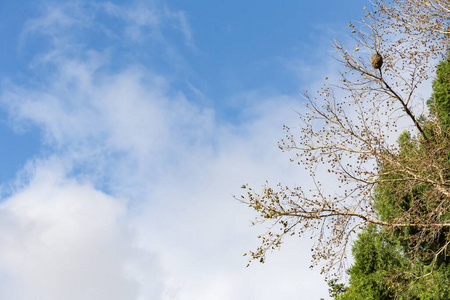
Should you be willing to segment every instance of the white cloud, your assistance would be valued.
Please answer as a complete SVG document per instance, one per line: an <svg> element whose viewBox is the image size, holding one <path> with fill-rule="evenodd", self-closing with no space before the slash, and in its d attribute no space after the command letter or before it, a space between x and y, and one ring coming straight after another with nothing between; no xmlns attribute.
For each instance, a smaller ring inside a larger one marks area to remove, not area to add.
<svg viewBox="0 0 450 300"><path fill-rule="evenodd" d="M64 82L71 80L72 76L63 71L57 75L61 82L54 82L44 92L13 87L2 98L18 122L31 122L42 128L48 138L48 143L59 149L55 156L67 168L82 168L76 177L106 185L113 194L132 200L127 211L123 203L110 217L121 216L133 229L134 239L118 239L112 241L124 247L123 253L113 254L125 260L136 250L126 246L134 243L145 253L157 253L166 275L163 281L166 288L161 299L211 299L213 293L220 299L267 298L273 289L284 288L280 295L291 295L312 287L308 280L314 275L322 287L310 292L323 296L325 290L321 277L308 271L310 247L297 243L299 253L282 252L282 256L271 265L246 268L242 254L256 247L256 237L264 228L249 229L252 211L232 198L232 194L239 195L241 185L246 182L259 186L267 179L274 183L281 179L288 183L300 182L305 175L288 162L288 156L277 150L276 141L281 135L281 124L295 122L296 114L291 108L297 106L296 100L288 97L276 97L265 99L257 93L246 95L259 100L249 103L241 118L250 120L239 125L217 123L211 111L194 106L181 95L170 96L167 90L168 82L141 68L132 68L115 75L94 78L89 72L79 72L81 87L66 91ZM38 209L45 210L46 202L33 199L32 194L40 195L34 189L43 189L61 196L52 198L55 214L44 214L35 218L43 222L74 204L70 201L79 201L89 208L89 197L101 197L103 205L117 200L91 188L51 183L38 172L28 188L29 201ZM133 283L138 286L123 299L139 299L148 283L147 277L158 277L159 271L150 265L147 269L128 268L132 275L142 281ZM117 226L109 219L102 218L82 228L86 235L99 236L96 226ZM80 249L55 248L61 258L75 256L81 263L90 258ZM68 242L76 243L79 236L71 233L70 227L55 224L68 216L63 213L53 226L66 233ZM115 280L128 278L117 270L117 277L104 279L110 284L119 287ZM73 288L80 285L70 277L61 276L60 280ZM85 190L78 199L69 197L70 190ZM53 285L50 276L37 286ZM15 203L21 198L15 195L4 203ZM81 65L61 70L85 69ZM32 249L40 246L25 240ZM28 253L19 253L19 257L27 257ZM37 269L44 262L36 261ZM93 286L102 282L93 281ZM98 219L93 212L91 218ZM289 279L292 285L284 283ZM265 282L273 282L269 287ZM23 269L20 265L13 268Z"/></svg>
<svg viewBox="0 0 450 300"><path fill-rule="evenodd" d="M89 183L81 183L65 177L57 167L45 163L37 167L31 181L27 187L19 191L0 205L0 268L14 280L8 299L137 299L141 288L137 273L133 268L147 268L146 272L154 275L149 283L155 296L163 291L163 283L156 257L151 253L144 253L133 246L133 237L127 225L127 216L126 201L114 198L94 189Z"/></svg>

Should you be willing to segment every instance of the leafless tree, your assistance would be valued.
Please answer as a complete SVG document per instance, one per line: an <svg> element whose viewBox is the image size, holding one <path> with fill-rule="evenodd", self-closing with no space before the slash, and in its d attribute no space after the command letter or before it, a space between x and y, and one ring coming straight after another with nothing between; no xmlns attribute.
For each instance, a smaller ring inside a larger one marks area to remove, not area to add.
<svg viewBox="0 0 450 300"><path fill-rule="evenodd" d="M444 218L450 214L450 162L445 158L450 147L449 133L442 128L438 119L426 113L420 105L424 101L418 92L419 85L428 82L433 75L436 62L444 53L448 44L450 5L447 1L408 0L374 1L372 8L361 21L349 24L352 40L345 45L337 40L334 44L337 59L344 65L339 84L327 84L315 94L304 92L307 113L299 114L301 127L285 127L286 136L279 144L280 149L294 154L292 160L308 170L316 188L310 190L300 187L288 187L280 184L272 188L267 184L259 191L244 184L247 194L239 198L259 213L255 222L270 222L269 230L261 238L260 248L250 252L250 260L256 259L264 263L267 252L280 247L287 235L302 235L312 230L316 245L312 249L312 266L324 261L323 272L331 276L339 276L345 264L347 251L352 235L369 224L376 224L388 232L407 227L416 229L409 241L412 249L418 250L423 243L432 241L443 236L450 242L450 230L441 230L450 226L450 219ZM426 186L423 197L406 208L399 207L397 214L389 219L383 219L374 210L374 190L378 185L395 190L390 201L402 198L420 184ZM404 154L395 140L406 123L411 136L408 142L408 155ZM325 188L321 180L323 171L333 174L338 188L331 192ZM429 253L435 257L448 249L449 242Z"/></svg>
<svg viewBox="0 0 450 300"><path fill-rule="evenodd" d="M446 0L398 0L384 1L376 0L372 3L378 10L378 14L379 18L386 27L398 33L407 33L410 37L427 40L431 38L435 39L440 36L448 36L450 33L449 21L450 17L450 3ZM437 43L446 47L445 42L434 40Z"/></svg>

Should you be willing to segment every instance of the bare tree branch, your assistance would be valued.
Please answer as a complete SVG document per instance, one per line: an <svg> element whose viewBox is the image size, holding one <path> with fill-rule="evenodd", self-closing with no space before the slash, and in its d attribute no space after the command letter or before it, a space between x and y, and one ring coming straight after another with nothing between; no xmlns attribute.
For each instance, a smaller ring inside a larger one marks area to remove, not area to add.
<svg viewBox="0 0 450 300"><path fill-rule="evenodd" d="M248 194L238 199L257 211L259 216L254 223L267 221L273 224L265 235L260 236L262 243L258 250L249 252L251 257L264 263L266 252L280 247L286 235L303 235L307 232L314 232L316 244L312 250L313 266L320 261L326 261L325 273L340 272L343 267L347 248L352 235L369 224L380 226L387 232L394 232L400 228L414 228L416 233L410 238L411 249L419 249L423 243L432 241L443 235L450 241L450 230L442 230L450 226L450 163L447 157L450 146L450 135L436 117L429 115L425 122L417 120L415 109L419 99L418 88L432 76L436 60L448 46L450 11L450 2L439 0L394 0L373 2L375 10L367 14L358 27L349 23L355 47L354 51L348 50L339 40L334 43L337 59L343 66L340 84L326 85L314 95L305 92L306 113L299 113L300 127L285 127L287 137L279 142L280 149L294 154L292 160L308 170L316 188L306 191L299 187L288 188L279 184L275 189L266 184L260 193L246 185L242 186ZM387 201L394 203L398 210L388 218L378 215L374 209L374 195L378 186L393 191ZM407 146L392 142L392 136L398 137L402 117L407 117L411 125ZM320 180L323 176L321 170L334 175L338 189L327 195ZM450 243L445 243L441 248L430 250L435 257L447 249ZM424 192L420 199L411 196L419 186ZM382 63L374 63L371 59L376 53L382 56ZM406 207L401 200L408 196L411 202ZM406 146L408 150L408 155L403 154Z"/></svg>

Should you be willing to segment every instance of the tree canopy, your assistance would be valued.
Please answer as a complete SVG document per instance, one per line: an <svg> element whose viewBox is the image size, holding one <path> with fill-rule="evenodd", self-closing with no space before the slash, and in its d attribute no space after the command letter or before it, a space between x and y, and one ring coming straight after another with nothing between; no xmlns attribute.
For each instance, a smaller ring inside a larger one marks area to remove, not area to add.
<svg viewBox="0 0 450 300"><path fill-rule="evenodd" d="M348 287L341 287L338 293L331 295L338 299L366 299L450 299L450 260L445 250L437 254L436 249L446 249L448 245L447 228L443 228L428 232L434 236L430 241L420 244L418 249L411 249L409 240L414 238L419 231L413 227L408 227L391 232L383 231L383 227L368 226L358 237L352 248L353 255L355 262L348 272L350 278ZM390 221L404 211L409 211L412 205L422 204L424 217L432 207L427 206L427 194L430 190L426 183L410 187L408 192L401 194L396 191L405 191L404 182L400 180L394 188L380 184L375 187L374 206L375 211L383 221ZM428 102L431 117L436 117L442 127L448 128L448 118L450 114L450 106L447 105L450 92L450 62L447 58L440 63L437 69L436 77L433 82L433 93ZM404 131L397 140L401 148L400 153L404 156L410 156L411 147L415 146L411 133ZM422 122L431 137L433 124L427 124L428 120L424 118ZM447 210L440 216L443 223L450 219ZM443 153L441 158L448 162L449 158L448 153ZM331 287L336 286L336 281L330 281ZM447 180L449 174L444 174Z"/></svg>
<svg viewBox="0 0 450 300"><path fill-rule="evenodd" d="M265 262L267 252L280 247L286 236L303 235L308 231L315 232L316 242L312 252L313 265L322 264L327 278L339 278L345 268L346 253L354 235L360 232L353 247L355 263L349 270L350 283L346 291L331 281L337 299L357 299L355 295L363 295L365 299L449 299L447 253L450 242L450 116L450 65L447 59L439 64L433 86L433 94L428 102L429 110L424 107L419 89L434 76L437 61L445 56L449 40L450 3L446 1L399 0L373 2L374 6L359 23L349 23L353 42L349 45L335 41L334 46L338 59L343 65L339 84L326 84L316 93L305 92L306 112L299 115L301 126L285 126L286 137L278 143L281 150L293 153L292 161L307 169L315 185L315 189L306 189L301 186L290 187L280 184L274 187L267 184L260 191L247 185L242 186L248 193L240 199L259 213L255 222L271 222L270 229L261 238L261 246L250 254L250 258ZM327 190L323 182L324 172L334 175L336 190Z"/></svg>

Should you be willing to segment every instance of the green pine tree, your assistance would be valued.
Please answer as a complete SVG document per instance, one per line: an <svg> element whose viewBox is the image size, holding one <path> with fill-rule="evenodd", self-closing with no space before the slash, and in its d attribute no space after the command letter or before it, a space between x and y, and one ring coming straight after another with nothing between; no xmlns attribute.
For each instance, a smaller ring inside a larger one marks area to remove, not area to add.
<svg viewBox="0 0 450 300"><path fill-rule="evenodd" d="M352 253L355 261L352 267L347 271L349 275L349 282L347 287L330 280L330 295L338 300L367 299L381 300L388 299L450 299L450 255L442 253L437 257L428 255L428 250L435 250L444 246L447 240L443 238L435 238L431 241L422 243L413 249L411 243L418 231L411 227L400 228L394 232L389 234L383 232L381 228L371 225L358 235L352 249ZM395 183L385 187L381 184L376 187L373 204L375 212L379 215L381 220L392 222L398 216L407 214L411 206L419 206L424 215L429 211L435 209L426 202L430 188L426 183L406 187L401 175L387 173L390 179L400 179ZM420 118L425 131L432 142L436 130L448 130L450 126L450 56L439 64L433 84L433 92L428 104L430 111L429 118ZM399 156L406 166L423 155L429 155L429 149L426 142L413 136L406 131L400 135L398 142L400 149ZM438 152L442 157L441 161L447 165L450 161L450 150ZM450 219L450 214L440 216L442 221ZM420 255L411 260L413 250ZM388 170L389 165L382 165L378 167ZM447 138L449 134L444 134L437 138ZM443 174L448 178L450 174ZM441 233L446 229L441 229Z"/></svg>
<svg viewBox="0 0 450 300"><path fill-rule="evenodd" d="M437 70L437 75L433 83L433 92L431 97L427 102L430 109L431 114L437 116L442 123L446 128L450 128L450 62L449 64L450 57L450 53L449 51L447 58L438 65Z"/></svg>

